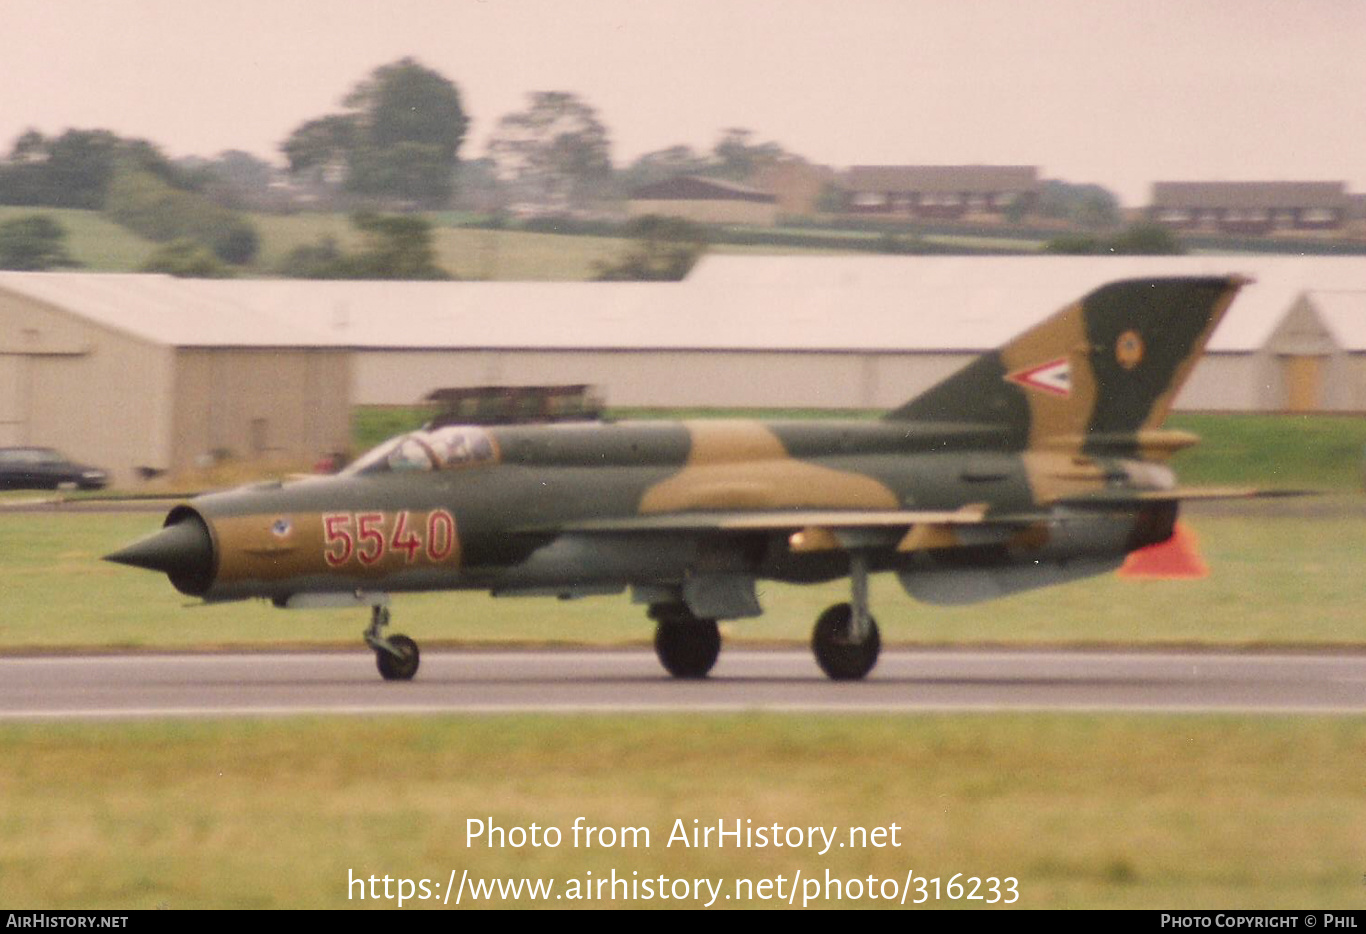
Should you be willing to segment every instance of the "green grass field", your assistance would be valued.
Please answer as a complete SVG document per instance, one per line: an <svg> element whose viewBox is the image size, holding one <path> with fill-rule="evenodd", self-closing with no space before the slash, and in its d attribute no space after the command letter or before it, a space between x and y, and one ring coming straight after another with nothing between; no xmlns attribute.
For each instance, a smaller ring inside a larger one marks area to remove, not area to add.
<svg viewBox="0 0 1366 934"><path fill-rule="evenodd" d="M584 280L592 277L595 262L614 259L623 246L623 240L597 237L568 237L526 232L438 227L433 230L437 264L458 278L468 280ZM255 215L251 218L261 234L261 252L251 272L256 275L269 275L293 248L317 243L323 237L333 237L344 250L358 249L362 240L344 214L299 214L286 216Z"/></svg>
<svg viewBox="0 0 1366 934"><path fill-rule="evenodd" d="M1360 491L1366 478L1366 417L1355 415L1291 415L1175 413L1168 422L1168 427L1190 431L1202 437L1201 443L1176 456L1173 465L1184 482L1217 485L1227 483L1252 483L1278 487Z"/></svg>
<svg viewBox="0 0 1366 934"><path fill-rule="evenodd" d="M85 210L0 206L0 223L35 214L48 216L57 221L67 232L66 248L69 255L89 271L102 272L118 272L133 271L142 266L158 246L106 219L98 212Z"/></svg>
<svg viewBox="0 0 1366 934"><path fill-rule="evenodd" d="M592 876L706 878L721 884L723 908L738 879L894 879L904 886L907 871L947 884L953 875L1015 877L1019 908L1363 908L1366 825L1360 774L1366 727L1359 719L1056 715L724 716L349 718L0 727L0 903L28 908L166 908L395 907L395 901L361 900L347 879L390 876L447 883L450 876L554 879L558 893ZM666 845L675 820L833 829L899 827L896 847L690 849ZM511 827L556 827L564 836L559 848L466 846L467 819ZM650 847L574 848L571 827L579 816L589 826L648 828ZM502 900L525 907L677 907L679 902L608 900ZM886 902L818 900L814 904L881 908Z"/></svg>
<svg viewBox="0 0 1366 934"><path fill-rule="evenodd" d="M513 230L489 230L438 225L432 231L438 265L462 280L543 281L581 281L593 278L597 264L617 259L627 244L626 239L594 236L569 236ZM67 232L67 251L89 271L136 272L159 246L111 222L95 211L0 206L0 222L36 213L57 219ZM358 249L363 241L345 214L300 213L289 215L253 214L248 216L260 235L260 248L255 262L237 272L248 277L272 277L290 251L332 237L344 251ZM780 254L823 253L829 250L780 247L775 248L717 245L716 252Z"/></svg>

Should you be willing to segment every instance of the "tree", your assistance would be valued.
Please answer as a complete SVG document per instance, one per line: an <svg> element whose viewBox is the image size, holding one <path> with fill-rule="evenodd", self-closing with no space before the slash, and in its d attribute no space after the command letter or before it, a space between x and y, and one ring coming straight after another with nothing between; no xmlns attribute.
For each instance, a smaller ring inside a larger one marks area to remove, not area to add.
<svg viewBox="0 0 1366 934"><path fill-rule="evenodd" d="M779 144L772 142L757 144L752 142L754 134L750 129L732 127L724 130L721 138L712 149L716 167L711 174L721 178L739 182L747 182L760 168L773 163L797 158L786 152Z"/></svg>
<svg viewBox="0 0 1366 934"><path fill-rule="evenodd" d="M280 275L288 278L319 279L342 278L340 266L345 257L334 237L324 236L313 244L300 246L291 250L277 270Z"/></svg>
<svg viewBox="0 0 1366 934"><path fill-rule="evenodd" d="M1076 235L1060 237L1048 242L1045 247L1045 252L1057 254L1082 255L1175 255L1185 254L1185 249L1173 233L1162 225L1146 222L1139 222L1129 226L1113 237L1080 236Z"/></svg>
<svg viewBox="0 0 1366 934"><path fill-rule="evenodd" d="M1112 241L1113 251L1118 254L1135 255L1178 255L1186 252L1180 241L1172 231L1160 224L1149 222L1137 222L1130 225Z"/></svg>
<svg viewBox="0 0 1366 934"><path fill-rule="evenodd" d="M686 277L706 247L706 237L702 228L684 219L657 215L647 215L631 220L625 231L634 241L616 263L596 263L596 281L679 281Z"/></svg>
<svg viewBox="0 0 1366 934"><path fill-rule="evenodd" d="M0 200L5 203L95 209L102 205L105 192L114 170L120 142L117 136L107 131L68 130L59 137L49 139L30 129L17 140L7 164L0 173Z"/></svg>
<svg viewBox="0 0 1366 934"><path fill-rule="evenodd" d="M707 156L698 153L686 145L676 145L664 149L644 154L619 173L618 177L621 187L628 192L636 188L668 180L679 176L704 174L716 167Z"/></svg>
<svg viewBox="0 0 1366 934"><path fill-rule="evenodd" d="M0 224L0 269L28 271L39 271L61 267L76 267L81 265L70 257L64 246L65 230L58 222L44 215L30 215L5 222Z"/></svg>
<svg viewBox="0 0 1366 934"><path fill-rule="evenodd" d="M610 142L605 126L598 120L595 109L569 92L533 92L528 109L502 117L487 149L496 165L500 179L513 184L523 198L545 208L560 209L583 204L599 193L611 177Z"/></svg>
<svg viewBox="0 0 1366 934"><path fill-rule="evenodd" d="M288 160L290 173L296 175L312 173L316 182L323 182L328 169L343 170L359 133L354 115L333 115L305 122L295 130L280 148Z"/></svg>
<svg viewBox="0 0 1366 934"><path fill-rule="evenodd" d="M231 270L223 264L213 252L200 243L182 238L159 248L141 267L142 272L161 273L184 278L227 278L232 276Z"/></svg>
<svg viewBox="0 0 1366 934"><path fill-rule="evenodd" d="M395 279L450 279L450 275L437 265L435 251L432 245L432 225L421 217L363 213L352 217L352 223L365 234L366 242L364 250L355 260L357 270L364 278Z"/></svg>
<svg viewBox="0 0 1366 934"><path fill-rule="evenodd" d="M292 175L311 171L324 176L329 170L344 169L346 190L368 197L407 201L429 208L445 206L451 198L458 154L469 123L457 87L445 77L407 57L377 69L343 99L347 112L308 121L297 128L281 147L289 162Z"/></svg>
<svg viewBox="0 0 1366 934"><path fill-rule="evenodd" d="M432 243L431 224L423 218L409 215L388 215L362 213L352 216L352 224L364 234L365 246L359 253L343 253L333 238L325 238L312 245L295 248L278 270L282 275L299 278L330 279L380 279L425 280L451 279L451 275L438 265Z"/></svg>
<svg viewBox="0 0 1366 934"><path fill-rule="evenodd" d="M202 179L201 192L217 204L232 209L269 209L279 205L283 197L271 187L278 172L271 164L249 153L239 150L226 150L212 160L194 157L177 160L175 164L184 175Z"/></svg>
<svg viewBox="0 0 1366 934"><path fill-rule="evenodd" d="M68 129L60 137L46 138L34 130L27 131L17 140L7 161L0 166L0 203L93 209L103 209L111 183L120 166L129 165L155 176L170 186L191 191L197 184L197 178L182 172L165 157L156 146L144 140L121 138L109 131Z"/></svg>
<svg viewBox="0 0 1366 934"><path fill-rule="evenodd" d="M1118 197L1098 184L1077 184L1054 180L1047 180L1042 183L1036 209L1037 213L1044 217L1068 221L1079 226L1094 229L1116 227L1120 222L1122 217Z"/></svg>

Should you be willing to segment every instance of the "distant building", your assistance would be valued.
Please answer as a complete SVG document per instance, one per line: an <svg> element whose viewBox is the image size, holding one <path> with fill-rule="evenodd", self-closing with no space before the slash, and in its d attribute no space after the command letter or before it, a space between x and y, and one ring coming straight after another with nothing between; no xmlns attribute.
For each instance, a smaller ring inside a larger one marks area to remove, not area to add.
<svg viewBox="0 0 1366 934"><path fill-rule="evenodd" d="M754 187L773 194L776 198L778 214L782 215L805 216L821 213L823 208L822 198L828 190L836 185L837 174L828 167L796 161L770 163L757 171L751 179Z"/></svg>
<svg viewBox="0 0 1366 934"><path fill-rule="evenodd" d="M849 214L899 218L930 219L1000 219L1012 210L1027 210L1037 199L1040 185L1037 166L992 166L970 165L966 166L855 166L847 170L840 183L846 194L846 209Z"/></svg>
<svg viewBox="0 0 1366 934"><path fill-rule="evenodd" d="M1261 236L1276 233L1339 230L1350 213L1352 204L1343 182L1154 182L1152 202L1148 211L1149 219L1175 229Z"/></svg>
<svg viewBox="0 0 1366 934"><path fill-rule="evenodd" d="M1273 363L1264 374L1268 389L1276 388L1280 395L1271 397L1285 410L1292 412L1339 411L1366 412L1366 290L1305 291L1295 301L1264 343L1264 353Z"/></svg>
<svg viewBox="0 0 1366 934"><path fill-rule="evenodd" d="M682 176L641 187L629 193L628 212L631 217L654 215L677 217L703 224L741 224L773 226L778 215L777 198L771 193L752 187L722 180L697 176Z"/></svg>

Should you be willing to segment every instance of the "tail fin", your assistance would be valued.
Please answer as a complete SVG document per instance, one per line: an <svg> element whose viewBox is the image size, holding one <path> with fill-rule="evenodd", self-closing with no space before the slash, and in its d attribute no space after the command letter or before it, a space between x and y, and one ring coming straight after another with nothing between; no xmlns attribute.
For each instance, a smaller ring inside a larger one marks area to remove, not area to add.
<svg viewBox="0 0 1366 934"><path fill-rule="evenodd" d="M1005 429L1021 449L1064 446L1089 453L1139 447L1140 435L1160 429L1175 397L1197 361L1215 327L1247 279L1233 276L1118 281L1101 287L885 416L889 419L989 425Z"/></svg>

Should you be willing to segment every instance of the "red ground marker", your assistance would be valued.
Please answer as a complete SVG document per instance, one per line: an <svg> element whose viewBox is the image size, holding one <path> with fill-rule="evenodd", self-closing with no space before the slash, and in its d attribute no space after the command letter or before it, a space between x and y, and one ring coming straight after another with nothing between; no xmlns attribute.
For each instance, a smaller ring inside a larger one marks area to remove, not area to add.
<svg viewBox="0 0 1366 934"><path fill-rule="evenodd" d="M1208 576L1209 568L1200 556L1196 535L1181 523L1177 523L1173 535L1168 541L1143 548L1130 554L1118 572L1119 576L1134 579L1200 579Z"/></svg>

